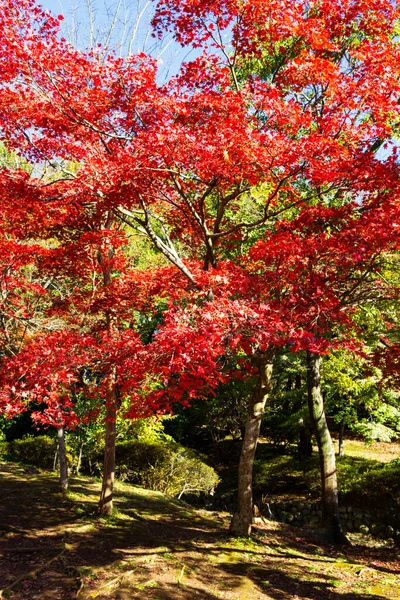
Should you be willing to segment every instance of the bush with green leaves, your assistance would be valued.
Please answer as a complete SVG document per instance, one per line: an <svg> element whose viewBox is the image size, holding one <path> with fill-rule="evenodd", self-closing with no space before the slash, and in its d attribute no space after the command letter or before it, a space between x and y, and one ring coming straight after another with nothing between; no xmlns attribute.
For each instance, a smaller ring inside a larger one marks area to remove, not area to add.
<svg viewBox="0 0 400 600"><path fill-rule="evenodd" d="M400 431L400 411L398 407L399 403L398 394L384 390L382 394L382 402L372 409L368 419L361 419L352 426L353 431L361 435L369 443L376 441L390 442L395 439L398 439ZM393 404L388 403L392 400Z"/></svg>
<svg viewBox="0 0 400 600"><path fill-rule="evenodd" d="M400 459L396 459L388 463L383 464L373 461L359 461L367 464L365 467L359 470L358 475L347 486L345 497L347 503L360 508L367 508L371 510L376 510L378 506L380 510L394 509L398 519L400 504Z"/></svg>
<svg viewBox="0 0 400 600"><path fill-rule="evenodd" d="M11 459L25 463L32 464L38 467L47 468L52 468L57 445L56 439L44 435L42 436L27 436L21 439L17 439L8 443L8 454Z"/></svg>
<svg viewBox="0 0 400 600"><path fill-rule="evenodd" d="M206 465L196 453L175 443L126 441L117 443L116 452L116 474L120 478L153 490L160 491L168 495L180 498L184 494L197 494L201 492L211 492L219 482L218 476L212 467Z"/></svg>
<svg viewBox="0 0 400 600"><path fill-rule="evenodd" d="M9 452L8 449L8 444L5 439L1 436L0 437L0 460L5 460Z"/></svg>

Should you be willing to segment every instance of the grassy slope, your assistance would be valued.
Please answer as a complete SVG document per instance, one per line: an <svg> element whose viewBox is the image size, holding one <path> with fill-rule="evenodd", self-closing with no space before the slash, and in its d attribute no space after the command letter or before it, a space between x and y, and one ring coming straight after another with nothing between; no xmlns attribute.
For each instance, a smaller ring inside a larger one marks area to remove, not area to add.
<svg viewBox="0 0 400 600"><path fill-rule="evenodd" d="M346 456L337 459L338 481L342 503L363 509L388 508L392 507L400 510L400 460L400 443L377 443L367 445L358 440L347 440L346 445ZM270 499L289 499L315 500L320 498L320 478L318 452L315 447L313 455L303 466L297 458L296 447L285 449L271 445L262 441L258 446L255 464L254 485L256 498L266 497ZM220 492L232 494L236 487L237 460L240 447L236 445L231 447L229 466L219 469L218 458L215 465L221 477ZM226 452L227 456L230 444L228 440Z"/></svg>
<svg viewBox="0 0 400 600"><path fill-rule="evenodd" d="M56 476L11 464L2 464L0 476L2 493L0 520L0 581L5 589L21 576L21 580L9 596L15 600L90 599L202 600L222 598L228 600L296 600L337 600L400 599L399 566L399 551L382 545L368 546L356 545L344 554L304 536L305 532L270 522L260 525L253 540L231 539L226 534L229 518L227 514L196 511L178 502L169 500L158 493L147 491L124 484L117 485L116 514L108 519L100 519L94 514L100 485L84 477L72 481L70 495L65 499L58 493ZM359 544L362 538L352 538Z"/></svg>

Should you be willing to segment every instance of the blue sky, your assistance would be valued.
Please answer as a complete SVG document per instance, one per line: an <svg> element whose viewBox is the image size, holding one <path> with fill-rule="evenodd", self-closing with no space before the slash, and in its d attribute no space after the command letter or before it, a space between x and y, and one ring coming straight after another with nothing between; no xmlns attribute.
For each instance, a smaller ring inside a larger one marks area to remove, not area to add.
<svg viewBox="0 0 400 600"><path fill-rule="evenodd" d="M42 7L49 10L55 15L61 14L65 17L62 23L64 36L76 47L83 49L100 43L116 50L118 54L125 55L129 51L134 52L143 51L157 58L160 62L160 79L165 80L179 69L180 64L189 58L187 49L182 48L169 37L161 42L153 38L151 34L150 22L154 9L154 3L150 0L40 0Z"/></svg>

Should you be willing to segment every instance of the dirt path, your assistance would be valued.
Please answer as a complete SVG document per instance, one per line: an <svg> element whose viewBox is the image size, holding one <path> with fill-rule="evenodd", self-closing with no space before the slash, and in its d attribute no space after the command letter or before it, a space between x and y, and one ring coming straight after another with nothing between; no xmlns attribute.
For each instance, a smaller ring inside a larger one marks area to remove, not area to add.
<svg viewBox="0 0 400 600"><path fill-rule="evenodd" d="M10 464L2 464L0 468L2 499L0 509L0 586L4 596L15 600L124 599L157 600L257 600L333 600L400 599L400 574L399 553L396 549L377 545L357 545L342 554L330 547L319 544L303 531L270 522L260 525L253 540L229 538L226 534L229 518L227 514L193 510L156 493L119 483L116 498L116 515L107 519L99 519L95 514L99 485L86 478L72 480L70 493L66 499L58 492L56 476Z"/></svg>

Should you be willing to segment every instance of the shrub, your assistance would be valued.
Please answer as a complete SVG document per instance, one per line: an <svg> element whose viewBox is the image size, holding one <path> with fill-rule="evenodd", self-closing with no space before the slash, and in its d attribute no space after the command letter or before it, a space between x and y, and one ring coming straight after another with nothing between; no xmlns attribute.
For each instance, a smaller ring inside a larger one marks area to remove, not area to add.
<svg viewBox="0 0 400 600"><path fill-rule="evenodd" d="M383 465L378 463L374 466L360 475L359 479L350 486L346 497L352 505L362 507L369 507L375 511L377 507L384 509L395 507L397 514L400 506L400 459L396 459Z"/></svg>
<svg viewBox="0 0 400 600"><path fill-rule="evenodd" d="M116 453L116 473L119 478L173 496L181 497L183 493L197 494L201 492L209 492L218 484L219 479L214 469L204 463L197 454L175 443L126 441L117 444Z"/></svg>
<svg viewBox="0 0 400 600"><path fill-rule="evenodd" d="M34 465L38 467L47 468L52 468L56 449L56 440L44 435L43 436L29 437L25 437L21 439L14 440L8 444L8 453L11 459Z"/></svg>
<svg viewBox="0 0 400 600"><path fill-rule="evenodd" d="M398 431L393 430L382 423L374 422L370 422L364 419L353 425L352 425L351 429L362 436L367 443L372 443L375 441L380 441L390 443L394 439L399 437Z"/></svg>
<svg viewBox="0 0 400 600"><path fill-rule="evenodd" d="M0 460L5 459L9 453L8 444L5 440L1 439L0 440Z"/></svg>

